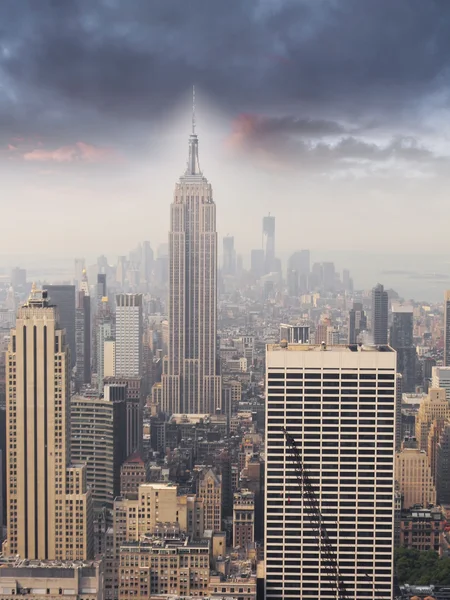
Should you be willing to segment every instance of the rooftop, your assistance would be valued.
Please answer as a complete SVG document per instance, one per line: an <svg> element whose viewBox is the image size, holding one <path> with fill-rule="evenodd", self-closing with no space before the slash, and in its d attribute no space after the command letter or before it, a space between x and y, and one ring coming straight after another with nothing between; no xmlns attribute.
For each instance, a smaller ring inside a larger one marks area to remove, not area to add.
<svg viewBox="0 0 450 600"><path fill-rule="evenodd" d="M267 351L280 351L313 352L353 352L351 353L361 352L365 353L372 352L393 352L393 349L387 345L370 345L350 344L328 345L324 343L320 344L311 344L289 343L283 340L279 343L267 345Z"/></svg>

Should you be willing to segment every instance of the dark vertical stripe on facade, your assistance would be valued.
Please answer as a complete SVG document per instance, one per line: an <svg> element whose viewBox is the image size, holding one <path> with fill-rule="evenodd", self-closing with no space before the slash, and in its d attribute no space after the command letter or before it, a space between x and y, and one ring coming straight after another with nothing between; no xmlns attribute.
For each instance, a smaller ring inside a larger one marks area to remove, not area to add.
<svg viewBox="0 0 450 600"><path fill-rule="evenodd" d="M24 449L24 513L24 538L25 556L22 558L28 558L28 467L27 444L28 435L27 428L27 329L24 325L23 332L23 389L24 433L23 449Z"/></svg>
<svg viewBox="0 0 450 600"><path fill-rule="evenodd" d="M33 328L33 416L34 422L33 424L34 456L34 527L35 557L38 558L39 554L39 547L38 543L39 531L39 518L38 503L39 499L38 472L38 404L37 381L38 372L37 367L37 328L35 325Z"/></svg>
<svg viewBox="0 0 450 600"><path fill-rule="evenodd" d="M48 503L48 434L47 413L48 391L47 387L48 383L47 376L47 326L44 326L43 337L43 351L44 387L44 503L45 501L44 510L44 517L45 521L44 525L45 537L45 559L48 559L48 530L49 526Z"/></svg>

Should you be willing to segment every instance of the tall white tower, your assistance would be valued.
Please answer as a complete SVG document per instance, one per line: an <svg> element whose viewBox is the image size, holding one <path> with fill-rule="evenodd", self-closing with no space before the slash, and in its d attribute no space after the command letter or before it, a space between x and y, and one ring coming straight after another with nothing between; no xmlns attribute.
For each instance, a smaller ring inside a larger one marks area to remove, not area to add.
<svg viewBox="0 0 450 600"><path fill-rule="evenodd" d="M163 376L163 389L162 408L169 413L213 413L220 404L221 382L216 370L217 309L217 251L216 208L211 185L200 170L198 151L198 138L195 132L195 117L193 113L192 133L189 138L189 156L186 171L176 185L171 211L171 219L169 237L169 351L166 372Z"/></svg>
<svg viewBox="0 0 450 600"><path fill-rule="evenodd" d="M348 600L392 598L394 507L394 457L396 378L396 354L390 347L336 346L282 343L268 346L266 354L267 380L266 430L267 434L265 519L266 599L337 600L336 581L331 581L325 555L320 553L317 529L307 501L298 484L297 475L283 432L284 427L295 439L305 468L314 487L325 526L335 553L341 577L346 584Z"/></svg>
<svg viewBox="0 0 450 600"><path fill-rule="evenodd" d="M118 294L116 297L116 333L115 356L115 372L116 376L125 377L138 377L142 375L143 333L143 299L142 294Z"/></svg>

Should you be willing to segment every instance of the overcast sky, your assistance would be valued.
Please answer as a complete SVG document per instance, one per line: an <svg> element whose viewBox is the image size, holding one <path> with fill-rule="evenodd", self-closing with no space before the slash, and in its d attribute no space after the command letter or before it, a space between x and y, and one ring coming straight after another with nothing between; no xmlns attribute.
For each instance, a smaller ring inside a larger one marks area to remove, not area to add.
<svg viewBox="0 0 450 600"><path fill-rule="evenodd" d="M219 234L234 234L238 251L247 252L261 243L261 217L269 212L277 217L277 249L281 255L306 246L322 254L333 250L393 253L449 253L450 183L450 2L446 0L126 0L0 1L0 182L1 207L0 254L56 254L69 257L106 253L111 262L145 238L155 247L167 239L170 206L175 182L185 169L190 121L191 86L196 85L201 167L215 189Z"/></svg>

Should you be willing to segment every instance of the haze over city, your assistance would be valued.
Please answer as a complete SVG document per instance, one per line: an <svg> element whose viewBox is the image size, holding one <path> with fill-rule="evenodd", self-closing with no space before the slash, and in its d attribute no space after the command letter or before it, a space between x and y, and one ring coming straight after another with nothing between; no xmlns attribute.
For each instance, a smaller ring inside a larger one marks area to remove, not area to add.
<svg viewBox="0 0 450 600"><path fill-rule="evenodd" d="M0 4L1 36L0 71L0 147L3 206L0 254L50 257L58 247L58 256L68 259L79 253L82 234L84 255L121 255L138 239L149 239L154 247L167 240L167 210L175 179L184 171L192 85L197 89L197 120L201 165L213 183L217 201L219 235L234 234L239 251L246 254L260 243L261 216L270 213L277 217L277 249L283 258L299 246L310 248L321 260L345 252L341 266L361 270L361 286L368 286L389 268L390 255L399 266L395 270L414 271L405 255L428 255L424 274L437 273L448 279L446 224L449 214L447 198L450 147L448 119L448 25L450 7L441 2L380 1L367 3L355 0L307 2L105 2L36 3L5 1ZM427 285L411 283L409 274L398 277L407 294L425 294ZM57 224L51 236L37 236L36 225Z"/></svg>

